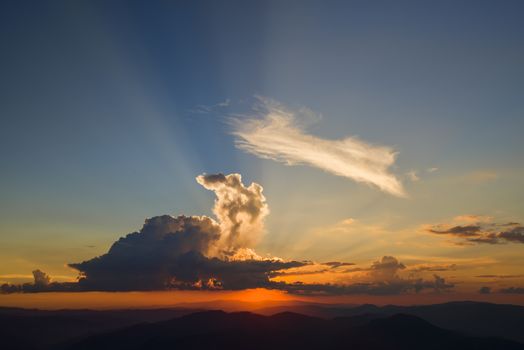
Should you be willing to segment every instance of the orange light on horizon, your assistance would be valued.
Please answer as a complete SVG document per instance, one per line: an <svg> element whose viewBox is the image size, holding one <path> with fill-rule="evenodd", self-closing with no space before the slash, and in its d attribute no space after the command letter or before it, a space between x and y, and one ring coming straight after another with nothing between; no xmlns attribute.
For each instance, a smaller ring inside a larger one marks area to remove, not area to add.
<svg viewBox="0 0 524 350"><path fill-rule="evenodd" d="M520 295L495 294L487 295L469 293L439 294L412 294L381 296L359 295L333 296L301 296L289 294L283 291L260 288L240 291L162 291L140 292L60 292L38 293L17 293L0 295L0 307L36 308L41 309L117 309L192 308L221 309L228 311L238 311L242 310L251 311L270 306L280 306L291 305L302 302L309 302L329 304L363 304L367 303L379 305L389 304L404 305L443 303L451 301L461 301L465 300L524 305L524 297Z"/></svg>
<svg viewBox="0 0 524 350"><path fill-rule="evenodd" d="M183 307L194 307L200 304L212 304L217 308L231 308L236 303L246 308L246 304L255 304L259 306L264 303L291 302L298 298L281 291L260 288L239 291L161 291L139 292L53 292L31 293L17 293L0 295L0 306L7 307L14 307L48 309L61 309L65 308L76 309L84 308L97 309L148 308Z"/></svg>

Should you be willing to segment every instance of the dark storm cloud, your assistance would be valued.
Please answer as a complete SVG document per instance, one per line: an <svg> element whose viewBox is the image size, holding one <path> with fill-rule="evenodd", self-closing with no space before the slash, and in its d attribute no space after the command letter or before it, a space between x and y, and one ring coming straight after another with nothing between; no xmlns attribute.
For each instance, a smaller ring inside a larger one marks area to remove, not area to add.
<svg viewBox="0 0 524 350"><path fill-rule="evenodd" d="M212 219L205 217L173 217L165 215L148 219L141 230L130 234L114 243L107 254L84 262L68 265L80 271L79 284L82 290L158 290L175 288L182 289L243 289L269 286L269 273L273 271L302 266L306 263L299 262L285 262L274 259L223 260L207 254L220 238L220 228Z"/></svg>
<svg viewBox="0 0 524 350"><path fill-rule="evenodd" d="M484 217L472 216L463 216L457 218L465 218L476 222L466 225L441 224L428 226L425 231L435 234L453 236L464 240L458 244L492 244L490 245L509 243L524 243L524 227L517 222L499 223L494 223Z"/></svg>
<svg viewBox="0 0 524 350"><path fill-rule="evenodd" d="M262 193L263 187L253 182L250 186L245 187L240 174L207 174L196 177L196 181L207 189L212 190L216 196L213 211L219 221L203 216L182 216L174 217L167 215L147 219L143 227L140 231L129 234L115 242L107 254L79 263L68 264L80 272L79 285L82 290L157 290L177 288L182 289L228 289L232 290L270 286L270 273L280 270L302 266L308 263L295 261L285 262L280 259L259 257L251 248L257 238L263 231L263 221L268 212L266 201Z"/></svg>

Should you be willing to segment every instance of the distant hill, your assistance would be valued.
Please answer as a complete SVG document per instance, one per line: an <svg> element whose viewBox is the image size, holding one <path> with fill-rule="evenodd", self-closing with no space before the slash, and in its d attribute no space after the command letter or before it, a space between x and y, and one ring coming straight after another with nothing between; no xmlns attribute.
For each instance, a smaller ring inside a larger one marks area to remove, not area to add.
<svg viewBox="0 0 524 350"><path fill-rule="evenodd" d="M0 349L19 349L24 350L52 348L56 344L78 338L82 338L90 335L113 330L145 322L156 322L171 319L201 310L192 309L110 310L99 311L91 310L63 310L49 311L32 309L10 308L0 308Z"/></svg>
<svg viewBox="0 0 524 350"><path fill-rule="evenodd" d="M437 327L415 316L400 314L383 318L369 318L365 316L358 316L329 320L287 312L270 316L264 316L246 312L226 313L222 311L207 311L153 324L143 324L108 333L93 336L69 345L66 349L132 350L151 349L378 349L430 349L466 350L471 349L524 349L524 345L512 341L496 338L472 337Z"/></svg>
<svg viewBox="0 0 524 350"><path fill-rule="evenodd" d="M154 309L144 310L64 310L50 311L10 308L0 308L0 343L2 349L42 350L47 349L109 349L220 348L224 347L250 349L267 347L278 348L337 348L341 344L350 349L459 349L492 349L524 349L524 335L521 328L524 323L524 307L520 306L470 302L455 302L443 304L416 306L387 306L363 305L359 306L310 304L304 303L260 309L253 313L244 312L228 313L221 311L204 311L195 308Z"/></svg>
<svg viewBox="0 0 524 350"><path fill-rule="evenodd" d="M463 301L465 302L452 302L440 304L413 306L399 306L389 305L381 307L369 304L354 307L323 305L318 304L268 308L255 310L256 313L268 315L284 311L293 311L308 315L326 318L330 318L368 314L386 316L402 313L416 316L442 328L459 331L468 334L478 336L495 336L510 339L524 343L524 306L486 303Z"/></svg>

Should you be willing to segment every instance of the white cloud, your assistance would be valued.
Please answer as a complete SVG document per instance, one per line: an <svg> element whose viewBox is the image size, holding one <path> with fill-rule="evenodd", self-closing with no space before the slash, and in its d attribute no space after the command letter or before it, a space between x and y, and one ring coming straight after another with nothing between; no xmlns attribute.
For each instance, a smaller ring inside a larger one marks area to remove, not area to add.
<svg viewBox="0 0 524 350"><path fill-rule="evenodd" d="M234 254L238 257L246 255L257 255L251 249L257 242L264 230L264 219L269 213L269 209L264 196L262 186L256 183L252 183L247 187L243 185L241 175L239 174L231 174L227 175L219 174L204 175L197 176L196 181L205 188L214 192L216 196L215 204L213 210L219 221L221 230L221 236L219 244L220 250Z"/></svg>
<svg viewBox="0 0 524 350"><path fill-rule="evenodd" d="M349 218L342 220L340 223L340 224L345 226L347 225L351 225L355 223L357 221L353 218Z"/></svg>
<svg viewBox="0 0 524 350"><path fill-rule="evenodd" d="M375 186L388 193L402 197L406 195L401 182L387 170L395 161L397 153L390 147L374 145L353 137L348 137L336 140L323 139L307 133L301 123L304 118L310 121L312 112L306 109L294 110L289 109L278 103L269 99L259 98L260 104L256 110L259 115L244 119L237 119L233 120L234 130L233 134L237 137L236 144L238 148L262 158L270 159L290 165L303 164L319 168L335 175L350 178L358 182L364 183Z"/></svg>
<svg viewBox="0 0 524 350"><path fill-rule="evenodd" d="M406 174L411 181L416 182L420 180L419 175L418 177L417 171L413 170L410 171L406 173Z"/></svg>

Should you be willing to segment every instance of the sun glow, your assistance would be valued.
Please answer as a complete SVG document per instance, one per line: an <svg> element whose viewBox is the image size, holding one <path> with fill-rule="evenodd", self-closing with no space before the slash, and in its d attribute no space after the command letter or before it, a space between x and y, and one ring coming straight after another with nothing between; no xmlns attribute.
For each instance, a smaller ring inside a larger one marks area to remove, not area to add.
<svg viewBox="0 0 524 350"><path fill-rule="evenodd" d="M63 292L41 293L17 293L6 295L0 295L0 305L7 307L18 307L22 304L26 307L44 309L79 308L102 309L143 308L186 307L194 307L204 304L213 308L223 308L234 309L236 304L240 305L253 304L251 308L262 307L266 304L278 302L290 303L298 299L281 291L259 288L240 291L163 291L141 292L93 292L75 293ZM207 305L212 301L213 306Z"/></svg>

